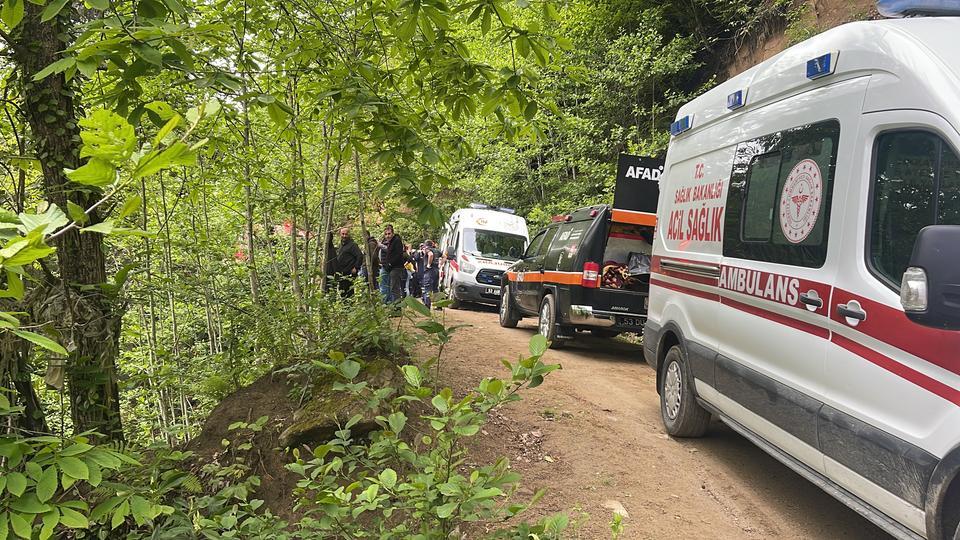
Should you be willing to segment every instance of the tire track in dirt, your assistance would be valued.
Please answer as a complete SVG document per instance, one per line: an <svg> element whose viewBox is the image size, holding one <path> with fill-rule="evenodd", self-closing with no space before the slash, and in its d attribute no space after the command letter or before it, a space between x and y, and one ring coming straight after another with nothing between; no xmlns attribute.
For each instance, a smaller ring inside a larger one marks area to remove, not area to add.
<svg viewBox="0 0 960 540"><path fill-rule="evenodd" d="M541 387L524 392L522 402L510 404L470 443L474 451L472 461L490 461L505 455L524 478L521 496L545 487L548 492L527 519L567 510L576 525L570 537L607 539L612 512L603 505L616 500L627 512L625 538L760 538L866 539L887 538L883 532L718 422L703 439L674 440L663 433L653 371L642 361L642 347L620 341L580 336L569 348L548 351L543 361L563 364L563 369L549 375ZM498 326L496 313L487 311L447 310L447 323L472 325L459 330L445 351L444 380L459 392L476 385L484 376L505 374L500 358L513 360L527 352L527 342L536 329L532 320L524 320L517 329L505 329Z"/></svg>

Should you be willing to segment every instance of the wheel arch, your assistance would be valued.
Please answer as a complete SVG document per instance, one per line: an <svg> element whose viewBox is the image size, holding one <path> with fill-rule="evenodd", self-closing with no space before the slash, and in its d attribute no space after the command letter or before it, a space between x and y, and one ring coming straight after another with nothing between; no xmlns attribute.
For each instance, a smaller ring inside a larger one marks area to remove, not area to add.
<svg viewBox="0 0 960 540"><path fill-rule="evenodd" d="M927 535L927 540L952 540L960 524L960 443L946 454L934 470L929 483L925 503L925 508Z"/></svg>
<svg viewBox="0 0 960 540"><path fill-rule="evenodd" d="M686 344L683 333L677 325L671 322L666 324L661 330L658 339L656 351L657 364L656 375L656 386L658 394L660 391L664 367L664 360L669 350L675 345L679 345L685 358L688 357L686 348Z"/></svg>

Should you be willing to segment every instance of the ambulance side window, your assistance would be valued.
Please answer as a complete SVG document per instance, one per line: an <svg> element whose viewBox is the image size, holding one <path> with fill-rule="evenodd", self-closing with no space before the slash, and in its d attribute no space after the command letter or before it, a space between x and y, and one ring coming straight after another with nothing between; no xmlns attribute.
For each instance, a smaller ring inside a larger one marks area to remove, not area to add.
<svg viewBox="0 0 960 540"><path fill-rule="evenodd" d="M814 268L822 266L826 258L829 220L840 128L838 121L832 120L786 130L741 143L737 148L730 182L724 226L724 256Z"/></svg>
<svg viewBox="0 0 960 540"><path fill-rule="evenodd" d="M891 132L879 135L876 143L870 226L869 264L872 270L892 288L898 291L903 273L907 268L917 234L925 226L937 224L960 225L960 160L954 150L933 132L912 130Z"/></svg>

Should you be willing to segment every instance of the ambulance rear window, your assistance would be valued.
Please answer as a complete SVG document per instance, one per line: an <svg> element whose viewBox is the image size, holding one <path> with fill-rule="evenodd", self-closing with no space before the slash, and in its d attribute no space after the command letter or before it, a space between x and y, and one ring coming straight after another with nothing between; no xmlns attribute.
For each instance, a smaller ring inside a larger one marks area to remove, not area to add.
<svg viewBox="0 0 960 540"><path fill-rule="evenodd" d="M807 267L821 267L826 259L829 220L840 127L837 121L831 120L785 130L741 143L737 148L731 177L725 216L724 256Z"/></svg>

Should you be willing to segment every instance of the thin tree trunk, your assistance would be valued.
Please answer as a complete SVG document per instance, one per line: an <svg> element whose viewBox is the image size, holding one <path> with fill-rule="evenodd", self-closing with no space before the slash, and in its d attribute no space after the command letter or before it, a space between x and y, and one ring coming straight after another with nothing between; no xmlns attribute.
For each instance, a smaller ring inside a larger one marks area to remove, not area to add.
<svg viewBox="0 0 960 540"><path fill-rule="evenodd" d="M376 290L376 286L375 277L373 276L372 251L367 240L369 237L365 220L364 203L359 155L353 148L355 173L355 177L358 193L359 205L358 214L361 226L361 232L365 247L364 252L365 262L367 270L367 278L369 286L372 291Z"/></svg>
<svg viewBox="0 0 960 540"><path fill-rule="evenodd" d="M167 278L166 288L171 318L171 327L173 342L173 351L175 358L179 358L180 354L180 346L178 322L173 284L174 280L173 271L172 252L170 230L170 218L167 204L165 186L163 179L163 171L158 175L160 187L162 208L163 214L163 225L165 242L163 247L165 267Z"/></svg>
<svg viewBox="0 0 960 540"><path fill-rule="evenodd" d="M159 370L159 361L156 354L157 346L157 325L155 292L153 284L152 261L152 247L149 237L144 236L143 241L145 253L145 266L147 279L146 283L148 294L149 317L144 324L148 330L147 336L148 342L149 367L148 382L150 389L154 394L157 404L157 414L166 439L168 443L172 442L170 439L169 420L167 416L162 385L157 379ZM141 179L141 189L142 213L141 226L142 230L148 230L148 199L145 180ZM147 318L141 305L141 317Z"/></svg>

